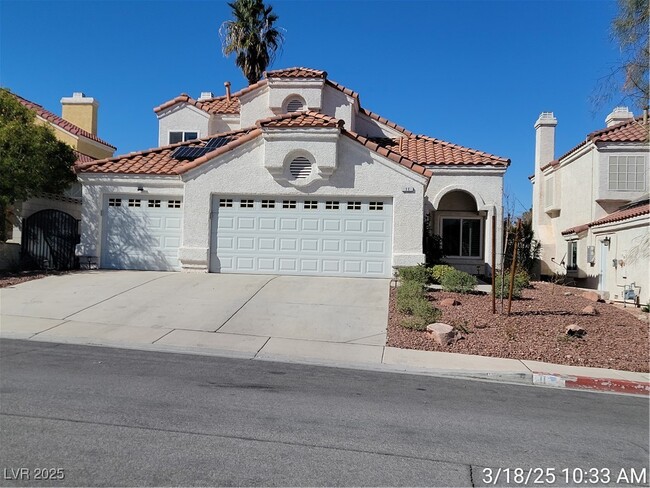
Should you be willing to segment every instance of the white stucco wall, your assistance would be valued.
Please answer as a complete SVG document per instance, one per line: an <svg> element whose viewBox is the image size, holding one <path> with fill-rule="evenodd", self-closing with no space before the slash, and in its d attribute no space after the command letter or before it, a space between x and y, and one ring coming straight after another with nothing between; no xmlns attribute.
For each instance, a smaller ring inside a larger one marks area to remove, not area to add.
<svg viewBox="0 0 650 488"><path fill-rule="evenodd" d="M241 106L240 111L240 124L241 128L245 128L254 126L256 121L276 115L269 107L269 90L268 86L264 86L240 96L240 102Z"/></svg>
<svg viewBox="0 0 650 488"><path fill-rule="evenodd" d="M488 272L491 267L492 239L492 216L496 214L496 247L497 251L496 266L500 268L502 244L503 212L502 204L503 196L503 177L506 169L490 167L475 169L464 167L439 167L433 169L433 175L426 193L425 208L429 211L434 211L434 233L440 234L439 221L441 217L455 215L447 211L437 211L440 202L443 197L453 191L465 191L475 198L479 214L484 217L483 224L484 245L482 258L444 258L449 262L460 269L475 274L477 270L477 266L481 266L481 272ZM456 217L471 216L472 214L455 213Z"/></svg>
<svg viewBox="0 0 650 488"><path fill-rule="evenodd" d="M158 114L159 124L159 146L164 146L169 144L169 131L199 131L199 137L205 137L210 134L210 116L205 112L191 105L185 103L181 103L167 109Z"/></svg>
<svg viewBox="0 0 650 488"><path fill-rule="evenodd" d="M218 114L216 115L212 115L209 122L209 131L208 135L218 134L235 130L240 129L239 116L237 115L224 115Z"/></svg>
<svg viewBox="0 0 650 488"><path fill-rule="evenodd" d="M640 289L636 288L634 292L639 294L641 304L647 304L650 299L650 221L647 215L611 224L594 227L588 239L589 244L595 246L596 252L595 274L599 274L604 266L604 278L602 282L601 291L606 292L609 299L614 300L623 300L623 285L629 285L635 283ZM607 236L610 240L610 244L601 255L603 247L602 242ZM616 266L612 263L617 262Z"/></svg>
<svg viewBox="0 0 650 488"><path fill-rule="evenodd" d="M355 132L356 132L366 137L384 137L393 138L404 137L404 134L373 119L362 113L357 113L355 117Z"/></svg>
<svg viewBox="0 0 650 488"><path fill-rule="evenodd" d="M341 91L329 85L325 85L323 89L322 112L323 113L345 122L344 127L349 130L356 131L354 99Z"/></svg>
<svg viewBox="0 0 650 488"><path fill-rule="evenodd" d="M413 265L424 261L422 250L422 231L423 197L426 179L367 149L342 135L337 144L338 162L336 171L327 179L316 180L306 187L295 187L292 183L284 181L277 182L264 166L264 144L261 137L246 144L213 162L209 162L185 175L185 203L183 235L183 245L179 254L183 268L207 270L210 241L210 219L212 196L222 194L234 195L323 196L372 196L393 198L393 266ZM415 193L403 193L405 187L415 188Z"/></svg>

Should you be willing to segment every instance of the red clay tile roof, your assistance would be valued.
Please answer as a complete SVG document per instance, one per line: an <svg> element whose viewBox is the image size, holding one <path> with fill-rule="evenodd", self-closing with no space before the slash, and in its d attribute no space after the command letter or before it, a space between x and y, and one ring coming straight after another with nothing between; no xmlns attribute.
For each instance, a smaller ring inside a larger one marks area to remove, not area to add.
<svg viewBox="0 0 650 488"><path fill-rule="evenodd" d="M506 166L510 165L510 160L480 151L421 135L412 135L414 136L394 139L386 138L373 139L383 146L388 147L406 157L423 165L479 165Z"/></svg>
<svg viewBox="0 0 650 488"><path fill-rule="evenodd" d="M327 115L313 111L304 111L302 112L295 112L258 120L255 125L260 128L299 127L327 127L338 128L343 127L344 121L336 119Z"/></svg>
<svg viewBox="0 0 650 488"><path fill-rule="evenodd" d="M232 94L230 101L228 101L226 95L201 101L195 100L195 99L184 93L168 101L153 109L155 113L156 113L180 103L186 103L194 106L208 113L215 114L239 114L240 108L240 104L238 96Z"/></svg>
<svg viewBox="0 0 650 488"><path fill-rule="evenodd" d="M649 127L648 123L644 124L642 116L637 118L628 120L615 125L592 132L588 134L585 140L581 142L554 161L541 167L543 171L548 167L557 165L562 160L590 142L596 143L601 142L649 142L650 138Z"/></svg>
<svg viewBox="0 0 650 488"><path fill-rule="evenodd" d="M302 67L293 67L289 68L273 70L264 72L264 77L267 78L327 78L327 72L310 68Z"/></svg>
<svg viewBox="0 0 650 488"><path fill-rule="evenodd" d="M562 235L578 234L587 230L588 230L589 226L587 224L583 224L583 225L572 227L561 232Z"/></svg>
<svg viewBox="0 0 650 488"><path fill-rule="evenodd" d="M76 164L75 168L78 173L136 174L175 175L181 174L233 149L238 146L257 137L262 134L262 128L311 127L335 127L340 128L342 134L358 142L373 151L411 170L428 178L432 175L432 171L390 148L381 146L375 142L358 134L342 129L342 122L326 115L315 112L287 114L262 120L257 123L257 127L213 135L197 140L179 143L105 159ZM227 144L194 160L180 160L171 156L177 147L183 146L192 147L204 147L209 140L216 137L229 137L233 139Z"/></svg>
<svg viewBox="0 0 650 488"><path fill-rule="evenodd" d="M410 136L414 135L413 133L391 121L375 113L363 108L359 108L359 112L375 120L396 130L406 135L406 136Z"/></svg>
<svg viewBox="0 0 650 488"><path fill-rule="evenodd" d="M604 217L588 224L589 227L597 226L624 220L644 215L650 213L650 202L646 199L635 204L631 204Z"/></svg>
<svg viewBox="0 0 650 488"><path fill-rule="evenodd" d="M117 148L91 133L69 122L57 115L45 109L41 106L7 90L7 92L14 96L22 105L35 112L38 116L56 126L74 135L82 136L89 139L114 149Z"/></svg>
<svg viewBox="0 0 650 488"><path fill-rule="evenodd" d="M88 155L87 155L75 150L73 150L74 153L77 158L75 164L75 165L83 163L85 163L96 160L97 159Z"/></svg>
<svg viewBox="0 0 650 488"><path fill-rule="evenodd" d="M177 175L229 150L261 134L260 130L246 129L219 134L205 138L165 146L105 159L92 161L75 165L76 173L105 173L138 174ZM204 147L208 141L215 137L228 137L232 139L228 144L218 148L202 157L192 161L188 159L176 159L171 156L175 149L181 146L194 147Z"/></svg>

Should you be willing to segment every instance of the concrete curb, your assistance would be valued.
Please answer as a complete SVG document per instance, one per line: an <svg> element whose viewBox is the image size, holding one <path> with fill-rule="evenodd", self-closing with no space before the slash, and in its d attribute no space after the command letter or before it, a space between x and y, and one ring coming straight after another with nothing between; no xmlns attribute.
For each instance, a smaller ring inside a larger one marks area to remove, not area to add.
<svg viewBox="0 0 650 488"><path fill-rule="evenodd" d="M619 394L630 394L650 396L650 383L620 379L565 375L541 372L533 372L532 379L532 384L562 388L618 393Z"/></svg>

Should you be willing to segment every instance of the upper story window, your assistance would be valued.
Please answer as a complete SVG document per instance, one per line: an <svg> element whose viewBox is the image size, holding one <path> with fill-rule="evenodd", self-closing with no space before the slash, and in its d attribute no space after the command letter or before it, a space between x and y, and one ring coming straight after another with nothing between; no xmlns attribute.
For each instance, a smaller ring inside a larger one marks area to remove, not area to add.
<svg viewBox="0 0 650 488"><path fill-rule="evenodd" d="M285 111L286 113L303 111L306 110L306 105L305 100L298 96L290 96L285 102Z"/></svg>
<svg viewBox="0 0 650 488"><path fill-rule="evenodd" d="M199 135L198 131L169 131L169 144L173 144L186 141L197 139Z"/></svg>
<svg viewBox="0 0 650 488"><path fill-rule="evenodd" d="M609 190L628 191L644 191L646 188L646 179L647 165L645 156L609 156L609 182L608 186Z"/></svg>

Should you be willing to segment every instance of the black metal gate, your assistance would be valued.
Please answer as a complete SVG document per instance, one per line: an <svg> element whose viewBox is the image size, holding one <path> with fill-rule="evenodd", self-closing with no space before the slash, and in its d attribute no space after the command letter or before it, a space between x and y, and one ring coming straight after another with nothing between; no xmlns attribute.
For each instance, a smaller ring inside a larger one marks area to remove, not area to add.
<svg viewBox="0 0 650 488"><path fill-rule="evenodd" d="M59 210L48 209L37 212L23 221L21 250L23 263L27 266L32 268L65 270L78 268L79 264L78 259L75 255L75 246L79 241L79 221L72 216Z"/></svg>

